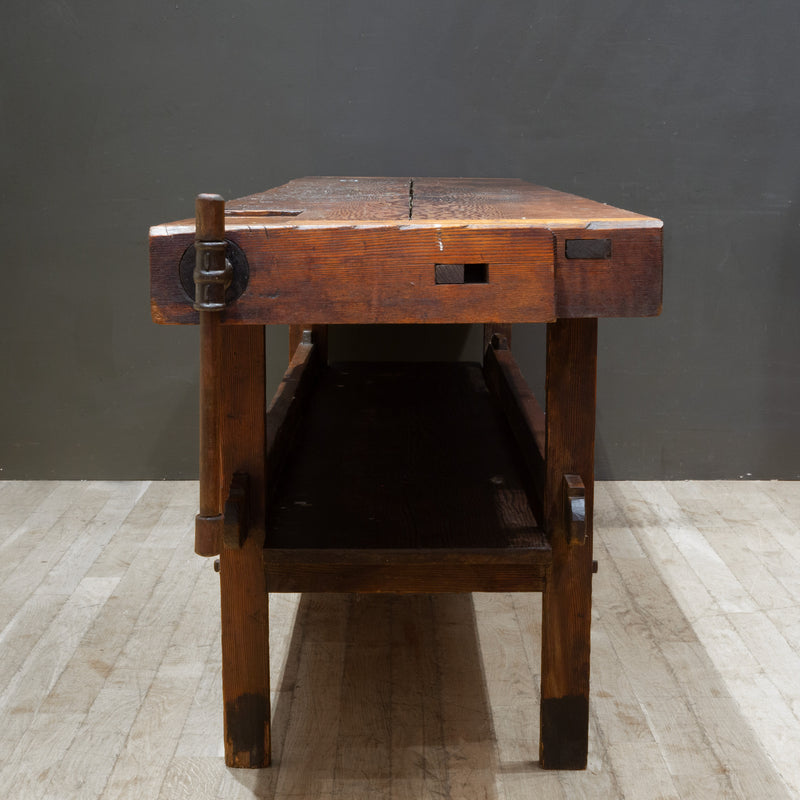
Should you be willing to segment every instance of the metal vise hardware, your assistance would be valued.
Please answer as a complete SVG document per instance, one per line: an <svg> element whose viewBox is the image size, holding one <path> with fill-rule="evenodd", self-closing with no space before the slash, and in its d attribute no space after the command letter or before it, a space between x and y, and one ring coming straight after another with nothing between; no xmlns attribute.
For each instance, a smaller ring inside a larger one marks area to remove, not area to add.
<svg viewBox="0 0 800 800"><path fill-rule="evenodd" d="M195 241L195 266L193 276L195 284L195 297L194 308L199 311L219 311L225 308L225 294L233 279L233 267L225 255L226 251L226 241Z"/></svg>

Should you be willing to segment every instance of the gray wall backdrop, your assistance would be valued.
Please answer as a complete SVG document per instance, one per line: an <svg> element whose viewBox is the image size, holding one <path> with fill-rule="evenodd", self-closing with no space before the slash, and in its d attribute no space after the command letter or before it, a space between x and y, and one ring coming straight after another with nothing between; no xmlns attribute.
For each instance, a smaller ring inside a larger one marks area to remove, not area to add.
<svg viewBox="0 0 800 800"><path fill-rule="evenodd" d="M213 190L233 199L308 174L436 175L518 177L662 218L666 222L664 314L658 319L601 321L597 458L600 478L800 478L799 274L800 4L795 0L670 2L659 0L441 0L306 2L295 0L36 2L6 0L0 42L0 157L2 161L2 296L0 366L0 478L188 478L196 475L197 330L153 325L149 318L147 226L192 215L194 194ZM541 385L543 332L537 327L516 326L515 351L533 385ZM433 331L442 354L478 358L480 341L474 330ZM274 385L286 359L286 331L274 329L269 334L270 380ZM390 329L378 335L383 352L414 351L414 334ZM339 330L334 343L338 355L362 354L363 340Z"/></svg>

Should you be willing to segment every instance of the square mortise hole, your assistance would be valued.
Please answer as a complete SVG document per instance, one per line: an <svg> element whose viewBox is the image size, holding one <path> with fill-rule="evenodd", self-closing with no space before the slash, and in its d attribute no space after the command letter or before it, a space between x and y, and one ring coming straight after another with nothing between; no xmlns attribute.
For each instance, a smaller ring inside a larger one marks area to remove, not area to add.
<svg viewBox="0 0 800 800"><path fill-rule="evenodd" d="M461 264L435 264L435 284L484 284L488 283L488 263L463 263Z"/></svg>

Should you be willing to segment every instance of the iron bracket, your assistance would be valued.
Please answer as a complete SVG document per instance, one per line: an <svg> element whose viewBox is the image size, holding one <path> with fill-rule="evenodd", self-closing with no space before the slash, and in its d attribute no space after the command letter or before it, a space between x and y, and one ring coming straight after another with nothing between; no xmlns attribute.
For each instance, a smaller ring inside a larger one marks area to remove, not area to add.
<svg viewBox="0 0 800 800"><path fill-rule="evenodd" d="M195 241L195 263L193 275L195 286L195 297L194 308L199 311L219 311L225 308L225 294L233 279L233 268L230 262L226 257L226 241Z"/></svg>

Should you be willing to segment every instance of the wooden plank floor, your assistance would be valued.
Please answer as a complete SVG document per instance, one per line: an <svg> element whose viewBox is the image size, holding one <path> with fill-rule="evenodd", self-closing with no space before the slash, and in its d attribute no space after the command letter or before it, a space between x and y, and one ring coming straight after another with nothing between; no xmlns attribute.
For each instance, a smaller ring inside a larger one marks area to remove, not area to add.
<svg viewBox="0 0 800 800"><path fill-rule="evenodd" d="M195 483L0 482L0 787L12 800L91 798L571 798L800 798L800 483L712 482L601 483L597 486L592 685L589 769L583 773L546 773L537 767L540 594L409 596L274 595L271 606L274 768L258 772L227 770L222 759L218 580L209 562L192 554Z"/></svg>

